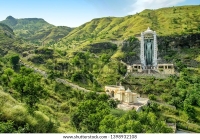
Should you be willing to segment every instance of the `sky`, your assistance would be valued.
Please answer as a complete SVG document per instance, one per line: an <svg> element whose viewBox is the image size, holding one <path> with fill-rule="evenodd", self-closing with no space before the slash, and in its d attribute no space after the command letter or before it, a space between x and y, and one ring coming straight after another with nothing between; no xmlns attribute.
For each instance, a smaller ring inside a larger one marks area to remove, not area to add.
<svg viewBox="0 0 200 140"><path fill-rule="evenodd" d="M62 26L77 27L85 23L90 21L95 18L108 17L108 16L115 17L120 17L130 15L132 15L145 9L156 9L164 7L178 6L185 5L200 5L200 0L0 0L0 21L4 20L8 16L12 16L17 19L22 18L42 18L51 24L58 26Z"/></svg>

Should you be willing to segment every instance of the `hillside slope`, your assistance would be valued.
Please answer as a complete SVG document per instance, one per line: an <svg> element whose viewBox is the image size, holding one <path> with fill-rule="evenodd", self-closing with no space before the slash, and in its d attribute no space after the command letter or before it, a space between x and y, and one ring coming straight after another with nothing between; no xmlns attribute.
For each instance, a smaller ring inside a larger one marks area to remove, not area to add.
<svg viewBox="0 0 200 140"><path fill-rule="evenodd" d="M30 37L30 36L35 34L37 32L42 29L48 29L53 27L55 26L48 23L44 20L39 18L31 18L17 19L13 18L15 17L9 16L4 20L0 22L3 23L11 27L14 31L16 35L21 37L26 38Z"/></svg>
<svg viewBox="0 0 200 140"><path fill-rule="evenodd" d="M60 39L68 35L68 34L74 29L66 26L59 26L55 27L45 30L46 29L42 30L39 31L29 38L27 39L29 40L36 43L36 42L39 43L41 42L45 44L50 43L50 44L54 43Z"/></svg>
<svg viewBox="0 0 200 140"><path fill-rule="evenodd" d="M12 29L8 26L4 24L0 23L0 46L2 44L6 44L10 42L12 42L12 38L14 38L14 33Z"/></svg>
<svg viewBox="0 0 200 140"><path fill-rule="evenodd" d="M16 36L25 39L30 42L35 43L39 45L41 45L44 43L52 43L57 41L67 35L73 28L68 27L64 26L59 26L57 27L51 24L50 24L43 19L39 18L33 18L15 19L14 17L10 16L9 15L6 19L0 22L1 23L5 24L12 28Z"/></svg>
<svg viewBox="0 0 200 140"><path fill-rule="evenodd" d="M56 44L50 43L40 47L31 44L15 36L11 28L4 24L0 24L0 133L104 133L161 133L172 132L166 123L176 123L178 128L184 129L199 133L200 131L200 76L200 58L199 54L200 48L200 42L199 23L199 6L186 6L184 7L165 8L154 11L150 10L145 10L141 13L136 15L119 18L110 17L93 20L69 32L69 35ZM173 63L177 72L181 74L167 77L137 76L132 75L125 76L127 69L120 61L122 60L127 63L132 64L138 57L140 46L139 40L134 36L145 30L149 26L158 32L158 57L161 57L167 63ZM137 114L134 110L127 112L116 109L118 103L104 94L96 94L104 91L104 85L114 85L119 83L144 97L149 97L153 102ZM57 31L68 30L68 28L62 27L54 27L46 29L40 30L31 35L32 40L46 39L44 43L52 37L56 38ZM188 20L187 13L191 16L191 22L187 21L187 30L183 31L177 27L186 24L173 19L178 17L180 11L182 11L183 17ZM13 59L19 54L20 60L24 63L25 67L19 62L18 69L14 69ZM169 18L165 11L169 10L171 13ZM15 22L11 22L10 26L14 26ZM83 92L79 89L88 89ZM186 13L181 9L188 10ZM154 22L157 15L157 22ZM87 93L89 90L94 92ZM162 14L159 15L159 10Z"/></svg>
<svg viewBox="0 0 200 140"><path fill-rule="evenodd" d="M70 34L63 39L63 41L69 41L74 39L77 40L86 40L84 39L98 40L107 39L105 40L120 39L124 39L129 36L138 35L149 27L157 32L157 34L161 36L182 34L199 33L200 31L200 24L199 26L200 18L200 5L194 6L185 6L175 7L163 8L155 10L146 9L140 13L134 15L130 15L125 17L110 17L100 18L94 19L73 30Z"/></svg>

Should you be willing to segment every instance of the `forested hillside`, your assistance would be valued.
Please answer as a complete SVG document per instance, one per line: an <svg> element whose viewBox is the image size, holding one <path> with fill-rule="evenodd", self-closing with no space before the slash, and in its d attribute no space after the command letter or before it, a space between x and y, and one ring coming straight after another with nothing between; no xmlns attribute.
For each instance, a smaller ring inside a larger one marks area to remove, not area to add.
<svg viewBox="0 0 200 140"><path fill-rule="evenodd" d="M53 44L60 40L62 38L69 34L69 33L74 29L66 26L56 26L58 27L54 27L46 30L40 30L30 37L31 38L26 39L38 45L44 45L49 46L47 45Z"/></svg>
<svg viewBox="0 0 200 140"><path fill-rule="evenodd" d="M178 7L163 8L155 10L144 10L143 12L119 18L115 17L110 17L95 19L74 29L67 27L56 27L48 23L42 19L16 19L10 16L5 20L0 23L0 133L172 133L173 131L169 124L170 123L176 124L177 128L199 133L200 129L200 56L200 29L199 22L200 6L182 6ZM148 26L157 32L158 36L158 53L159 61L174 64L176 75L155 77L151 76L142 76L126 75L127 68L121 61L131 64L135 63L139 58L140 46L139 33L147 29ZM124 111L116 108L119 101L111 99L104 93L104 85L114 85L120 83L126 87L139 94L143 97L147 97L152 101L149 105L143 108L141 112L132 111Z"/></svg>
<svg viewBox="0 0 200 140"><path fill-rule="evenodd" d="M0 22L4 24L5 24L11 27L14 31L16 35L24 38L27 38L38 32L39 30L44 29L49 29L53 27L54 27L54 26L46 22L45 20L37 18L33 18L17 19L13 18L15 17L9 16L3 21Z"/></svg>
<svg viewBox="0 0 200 140"><path fill-rule="evenodd" d="M25 40L33 43L37 45L44 45L48 43L54 43L58 41L60 39L66 36L73 28L68 27L64 26L58 26L58 27L51 24L50 24L43 19L39 18L33 18L15 19L14 17L10 16L9 15L6 19L0 22L1 23L8 25L11 29L12 28L16 36Z"/></svg>

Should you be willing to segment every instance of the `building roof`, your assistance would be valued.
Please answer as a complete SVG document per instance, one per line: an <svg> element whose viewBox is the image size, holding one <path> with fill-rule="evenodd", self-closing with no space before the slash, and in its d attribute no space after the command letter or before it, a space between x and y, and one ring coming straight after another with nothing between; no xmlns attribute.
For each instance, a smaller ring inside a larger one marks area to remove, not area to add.
<svg viewBox="0 0 200 140"><path fill-rule="evenodd" d="M150 33L154 33L154 31L153 31L148 27L146 31L144 31L145 34Z"/></svg>
<svg viewBox="0 0 200 140"><path fill-rule="evenodd" d="M131 90L129 88L125 91L128 93L131 93Z"/></svg>
<svg viewBox="0 0 200 140"><path fill-rule="evenodd" d="M126 89L122 86L120 86L119 90L122 91L124 91Z"/></svg>

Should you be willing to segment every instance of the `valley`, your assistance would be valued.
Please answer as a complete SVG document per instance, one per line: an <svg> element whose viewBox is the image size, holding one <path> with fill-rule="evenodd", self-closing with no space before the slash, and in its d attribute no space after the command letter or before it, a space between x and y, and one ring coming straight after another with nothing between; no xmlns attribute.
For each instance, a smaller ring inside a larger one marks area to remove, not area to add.
<svg viewBox="0 0 200 140"><path fill-rule="evenodd" d="M147 9L134 15L130 15L123 17L107 17L94 19L78 27L74 28L63 26L55 26L39 18L29 18L17 19L11 16L0 22L0 133L174 133L173 129L168 124L176 124L176 128L197 133L200 133L200 32L200 5L184 6L162 8L155 10ZM137 64L140 59L140 44L141 42L140 33L146 30L148 27L157 32L158 58L159 62L166 63L173 63L176 74L172 75L162 76L127 74L127 65ZM137 93L142 97L146 97L150 99L151 103L143 108L139 113L134 110L126 111L117 108L119 101L112 98L106 94L104 89L106 85L118 85L121 83L126 89L130 88L133 92Z"/></svg>

